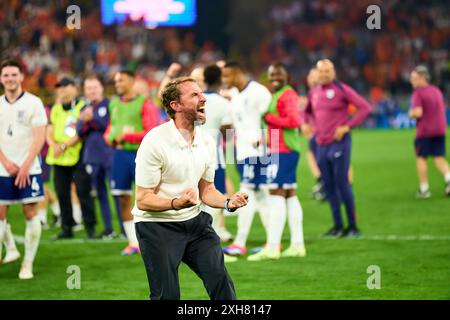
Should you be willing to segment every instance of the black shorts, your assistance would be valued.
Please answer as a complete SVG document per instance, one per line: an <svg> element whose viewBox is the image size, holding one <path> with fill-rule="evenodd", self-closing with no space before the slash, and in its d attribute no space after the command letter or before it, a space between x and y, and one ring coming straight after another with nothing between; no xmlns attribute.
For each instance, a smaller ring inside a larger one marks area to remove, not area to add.
<svg viewBox="0 0 450 320"><path fill-rule="evenodd" d="M415 144L416 156L421 157L426 157L433 156L431 157L445 156L446 152L445 147L445 136L440 136L436 137L415 138Z"/></svg>

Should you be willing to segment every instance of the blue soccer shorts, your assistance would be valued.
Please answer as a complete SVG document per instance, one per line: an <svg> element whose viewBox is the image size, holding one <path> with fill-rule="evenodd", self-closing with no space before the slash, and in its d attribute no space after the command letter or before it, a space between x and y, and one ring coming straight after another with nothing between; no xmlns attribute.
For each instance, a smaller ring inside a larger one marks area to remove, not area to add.
<svg viewBox="0 0 450 320"><path fill-rule="evenodd" d="M30 175L31 184L27 186L23 189L20 189L14 185L15 177L0 177L0 205L8 205L15 204L19 203L26 204L36 203L44 200L44 191L41 177L41 173L36 175Z"/></svg>

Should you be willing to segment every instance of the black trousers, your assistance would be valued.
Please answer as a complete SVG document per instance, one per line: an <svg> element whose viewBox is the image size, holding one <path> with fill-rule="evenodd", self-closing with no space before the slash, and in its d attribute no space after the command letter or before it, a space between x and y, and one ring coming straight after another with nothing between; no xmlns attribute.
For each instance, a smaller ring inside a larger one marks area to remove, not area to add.
<svg viewBox="0 0 450 320"><path fill-rule="evenodd" d="M212 216L202 211L198 216L184 222L136 222L136 232L147 274L150 290L150 300L180 300L178 268L182 260L201 278L211 300L236 300L236 295L233 283L224 265L224 258L219 238L212 227Z"/></svg>
<svg viewBox="0 0 450 320"><path fill-rule="evenodd" d="M54 184L61 211L61 222L63 231L67 232L71 232L73 226L76 224L73 218L71 195L71 182L74 181L80 203L84 223L87 229L93 229L96 223L93 199L90 194L91 188L91 182L90 177L87 173L84 166L81 162L74 166L62 166L54 165Z"/></svg>

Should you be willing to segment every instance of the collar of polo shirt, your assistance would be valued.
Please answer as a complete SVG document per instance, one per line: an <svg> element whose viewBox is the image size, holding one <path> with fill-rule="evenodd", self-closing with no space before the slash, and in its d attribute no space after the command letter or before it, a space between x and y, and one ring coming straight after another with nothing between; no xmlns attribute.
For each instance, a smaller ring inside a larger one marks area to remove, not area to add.
<svg viewBox="0 0 450 320"><path fill-rule="evenodd" d="M188 148L189 146L188 142L185 140L181 133L175 125L173 118L172 120L171 118L170 123L171 127L174 132L174 136L180 148ZM196 126L195 129L195 133L194 140L192 144L192 147L196 147L200 144L202 140L201 135L201 130L200 128Z"/></svg>

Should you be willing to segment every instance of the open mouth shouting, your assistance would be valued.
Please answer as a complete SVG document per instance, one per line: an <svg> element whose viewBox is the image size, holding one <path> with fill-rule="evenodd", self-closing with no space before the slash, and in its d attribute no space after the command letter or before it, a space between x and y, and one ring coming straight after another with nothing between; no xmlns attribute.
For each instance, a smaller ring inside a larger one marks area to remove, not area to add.
<svg viewBox="0 0 450 320"><path fill-rule="evenodd" d="M197 112L204 114L205 112L205 107L204 106L200 106L197 108Z"/></svg>
<svg viewBox="0 0 450 320"><path fill-rule="evenodd" d="M197 109L197 120L201 122L203 124L206 120L205 110L205 106L198 106Z"/></svg>

